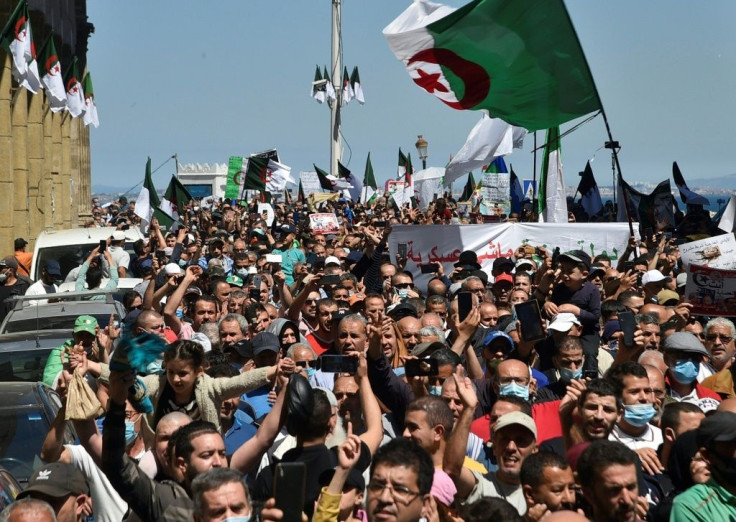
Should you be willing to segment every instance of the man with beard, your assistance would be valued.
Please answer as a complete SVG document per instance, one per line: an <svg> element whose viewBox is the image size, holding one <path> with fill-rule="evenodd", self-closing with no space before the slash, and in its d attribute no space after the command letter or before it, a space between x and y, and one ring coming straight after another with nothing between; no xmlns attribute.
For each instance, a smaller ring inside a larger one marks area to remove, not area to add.
<svg viewBox="0 0 736 522"><path fill-rule="evenodd" d="M319 324L317 316L317 304L321 298L318 286L319 277L314 274L308 274L303 281L304 286L294 298L287 311L287 318L298 325L301 334L305 336L315 331L319 328Z"/></svg>
<svg viewBox="0 0 736 522"><path fill-rule="evenodd" d="M565 395L568 384L573 380L577 380L582 379L582 370L584 362L584 358L583 347L579 337L571 336L566 336L555 346L556 352L552 358L554 369L548 370L544 372L548 379L550 384L538 390L536 397L536 402L540 403L562 399Z"/></svg>
<svg viewBox="0 0 736 522"><path fill-rule="evenodd" d="M197 281L202 272L201 267L192 265L187 267L181 282L173 293L167 300L163 315L166 323L177 336L179 340L189 340L204 322L215 322L219 312L219 303L214 297L207 295L198 296L194 303L191 315L192 324L180 320L175 313L189 287Z"/></svg>
<svg viewBox="0 0 736 522"><path fill-rule="evenodd" d="M551 513L563 510L574 510L576 505L575 486L575 478L571 468L565 459L553 452L540 451L527 457L522 464L520 478L528 509L527 514L528 520L540 520Z"/></svg>
<svg viewBox="0 0 736 522"><path fill-rule="evenodd" d="M320 300L317 304L317 316L318 328L306 336L307 341L317 353L319 355L331 349L334 343L333 331L332 316L338 309L337 303L331 299L326 298Z"/></svg>
<svg viewBox="0 0 736 522"><path fill-rule="evenodd" d="M606 379L596 379L589 382L572 380L567 389L567 393L560 403L559 412L563 436L558 439L551 439L543 444L543 448L553 449L557 454L564 455L566 450L581 442L588 442L608 439L618 418L623 412L623 406L614 386ZM580 418L579 424L575 424L573 418L573 412L576 407Z"/></svg>
<svg viewBox="0 0 736 522"><path fill-rule="evenodd" d="M242 315L235 313L229 313L222 318L219 322L219 335L223 351L228 352L235 343L246 338L245 334L248 330L248 324L246 319Z"/></svg>

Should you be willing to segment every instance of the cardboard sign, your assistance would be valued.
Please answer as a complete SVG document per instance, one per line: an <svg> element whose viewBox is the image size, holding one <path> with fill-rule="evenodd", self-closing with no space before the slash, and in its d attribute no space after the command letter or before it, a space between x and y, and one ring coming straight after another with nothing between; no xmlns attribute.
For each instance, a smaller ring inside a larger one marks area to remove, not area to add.
<svg viewBox="0 0 736 522"><path fill-rule="evenodd" d="M732 317L736 316L736 270L725 270L690 264L685 293L685 302L693 304L692 313L696 315L717 316L727 316Z"/></svg>
<svg viewBox="0 0 736 522"><path fill-rule="evenodd" d="M314 214L310 214L310 226L313 233L318 234L336 234L341 230L336 216L332 213L316 213Z"/></svg>
<svg viewBox="0 0 736 522"><path fill-rule="evenodd" d="M687 267L693 265L729 270L736 270L736 239L733 233L730 233L679 245L679 250L683 265Z"/></svg>

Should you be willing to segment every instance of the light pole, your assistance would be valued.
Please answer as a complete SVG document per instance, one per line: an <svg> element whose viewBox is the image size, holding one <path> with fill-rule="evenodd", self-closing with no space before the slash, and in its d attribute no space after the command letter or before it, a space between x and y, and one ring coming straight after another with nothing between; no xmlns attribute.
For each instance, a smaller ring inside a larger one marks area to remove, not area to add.
<svg viewBox="0 0 736 522"><path fill-rule="evenodd" d="M422 162L423 169L427 168L426 162L428 155L428 142L424 139L422 135L418 135L418 139L415 144L416 150L417 148L418 155Z"/></svg>

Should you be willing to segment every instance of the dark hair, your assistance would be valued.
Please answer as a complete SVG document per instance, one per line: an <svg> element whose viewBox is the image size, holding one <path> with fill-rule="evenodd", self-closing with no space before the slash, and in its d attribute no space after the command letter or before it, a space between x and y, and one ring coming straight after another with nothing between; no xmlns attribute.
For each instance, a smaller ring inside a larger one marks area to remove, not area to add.
<svg viewBox="0 0 736 522"><path fill-rule="evenodd" d="M606 375L606 378L611 381L616 388L618 396L621 396L624 386L624 377L631 376L639 378L648 378L647 372L643 365L637 362L631 361L626 361L610 368Z"/></svg>
<svg viewBox="0 0 736 522"><path fill-rule="evenodd" d="M593 262L598 262L602 260L611 262L611 258L606 254L602 254L604 253L598 255L593 258Z"/></svg>
<svg viewBox="0 0 736 522"><path fill-rule="evenodd" d="M219 301L212 295L208 294L204 294L197 297L192 304L192 310L194 310L198 302L202 301L214 304L218 313L220 310L220 305Z"/></svg>
<svg viewBox="0 0 736 522"><path fill-rule="evenodd" d="M534 488L538 487L542 480L543 474L545 468L553 468L568 469L569 465L565 458L558 454L550 451L540 451L526 457L523 462L521 467L520 476L521 484L530 486Z"/></svg>
<svg viewBox="0 0 736 522"><path fill-rule="evenodd" d="M221 283L223 283L228 284L225 278L221 277L210 278L208 289L210 294L214 294L217 289L217 286Z"/></svg>
<svg viewBox="0 0 736 522"><path fill-rule="evenodd" d="M337 302L330 298L321 298L317 303L317 308L318 312L322 307L328 307L337 306Z"/></svg>
<svg viewBox="0 0 736 522"><path fill-rule="evenodd" d="M660 422L660 427L663 432L668 427L674 430L676 430L680 423L680 413L702 413L702 410L694 404L686 402L671 402L673 403L666 404L663 410Z"/></svg>
<svg viewBox="0 0 736 522"><path fill-rule="evenodd" d="M653 324L659 326L659 321L658 314L652 313L650 314L637 314L635 317L637 325L644 325Z"/></svg>
<svg viewBox="0 0 736 522"><path fill-rule="evenodd" d="M425 411L427 421L431 429L438 425L442 425L444 429L444 436L446 440L452 431L454 423L454 418L451 410L444 399L436 396L428 395L415 400L407 406L406 413L413 411Z"/></svg>
<svg viewBox="0 0 736 522"><path fill-rule="evenodd" d="M602 379L594 379L587 383L586 388L582 391L577 404L580 409L590 393L602 397L611 396L615 398L617 411L623 407L620 393L616 388L612 382L607 379Z"/></svg>
<svg viewBox="0 0 736 522"><path fill-rule="evenodd" d="M430 360L436 360L439 367L441 366L452 365L453 372L461 362L460 356L449 348L442 348L433 352L429 357Z"/></svg>
<svg viewBox="0 0 736 522"><path fill-rule="evenodd" d="M191 488L194 511L194 515L201 519L204 515L202 501L204 493L217 489L226 484L233 483L239 484L243 487L248 504L251 505L248 489L245 484L243 474L239 471L235 469L226 467L215 467L199 475L192 481Z"/></svg>
<svg viewBox="0 0 736 522"><path fill-rule="evenodd" d="M516 508L507 501L501 498L489 497L483 497L473 503L467 504L461 507L459 513L465 522L486 522L490 520L496 520L506 522L520 522L524 520L519 514Z"/></svg>
<svg viewBox="0 0 736 522"><path fill-rule="evenodd" d="M324 391L319 389L314 389L314 406L307 422L298 423L296 427L296 436L305 440L311 441L325 437L329 430L329 422L332 415L332 407Z"/></svg>
<svg viewBox="0 0 736 522"><path fill-rule="evenodd" d="M376 468L381 465L385 465L391 467L405 467L410 469L416 473L418 487L420 495L425 495L430 493L433 481L434 473L434 466L430 455L422 448L408 439L400 437L392 440L378 449L372 461L370 477L372 479Z"/></svg>
<svg viewBox="0 0 736 522"><path fill-rule="evenodd" d="M200 344L189 340L180 340L173 343L164 353L164 364L170 361L175 360L190 361L195 370L204 366L204 350Z"/></svg>
<svg viewBox="0 0 736 522"><path fill-rule="evenodd" d="M514 395L505 395L497 398L496 402L504 402L508 403L513 404L519 407L521 412L532 418L532 407L530 401L524 399L518 396Z"/></svg>
<svg viewBox="0 0 736 522"><path fill-rule="evenodd" d="M619 295L617 299L619 303L624 304L624 307L626 301L633 297L641 297L641 296L637 291L633 290L628 290L623 292Z"/></svg>
<svg viewBox="0 0 736 522"><path fill-rule="evenodd" d="M145 248L145 243L143 239L137 239L133 244L133 249L136 256L141 257L143 256Z"/></svg>
<svg viewBox="0 0 736 522"><path fill-rule="evenodd" d="M611 299L601 302L601 316L604 321L609 320L612 316L616 315L620 312L627 311L627 308L620 302L616 300Z"/></svg>
<svg viewBox="0 0 736 522"><path fill-rule="evenodd" d="M580 337L567 335L554 347L554 354L558 355L561 350L566 349L577 349L582 351L583 347L582 342Z"/></svg>
<svg viewBox="0 0 736 522"><path fill-rule="evenodd" d="M426 309L426 303L424 299L420 297L413 297L406 299L405 303L412 305L416 310L418 314L423 314Z"/></svg>
<svg viewBox="0 0 736 522"><path fill-rule="evenodd" d="M99 266L90 266L86 274L85 279L87 283L88 290L92 290L97 288L100 286L102 278L102 268Z"/></svg>
<svg viewBox="0 0 736 522"><path fill-rule="evenodd" d="M170 459L174 457L182 457L188 461L190 456L194 449L191 441L198 436L205 434L216 434L221 435L218 429L213 423L199 420L180 427L172 434L167 446L167 452Z"/></svg>
<svg viewBox="0 0 736 522"><path fill-rule="evenodd" d="M427 306L432 305L439 305L443 304L447 305L447 301L445 297L441 295L435 294L429 296L426 300L426 304Z"/></svg>
<svg viewBox="0 0 736 522"><path fill-rule="evenodd" d="M602 440L596 440L589 445L582 453L579 458L577 464L577 471L580 484L590 486L596 482L598 472L612 465L634 466L638 460L637 454L632 450L620 442L616 441Z"/></svg>
<svg viewBox="0 0 736 522"><path fill-rule="evenodd" d="M218 363L210 366L206 371L207 375L213 378L219 378L224 377L226 378L238 376L239 374L238 370L234 368L231 364L226 362L222 363ZM208 357L212 351L207 353Z"/></svg>
<svg viewBox="0 0 736 522"><path fill-rule="evenodd" d="M131 306L137 297L140 297L140 294L134 290L128 290L123 294L122 303L127 312L131 310Z"/></svg>

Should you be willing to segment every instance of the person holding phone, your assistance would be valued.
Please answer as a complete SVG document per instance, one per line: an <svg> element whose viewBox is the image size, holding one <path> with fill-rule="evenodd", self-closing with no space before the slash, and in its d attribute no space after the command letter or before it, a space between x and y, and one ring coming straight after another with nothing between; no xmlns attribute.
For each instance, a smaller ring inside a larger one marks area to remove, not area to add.
<svg viewBox="0 0 736 522"><path fill-rule="evenodd" d="M85 290L94 290L100 288L102 280L103 272L101 264L98 260L100 252L99 246L92 250L85 261L80 268L77 277L75 285L75 291L80 292ZM110 249L105 249L103 254L109 266L110 277L107 283L103 289L107 291L112 291L117 288L119 279L117 267L111 255ZM104 301L107 297L102 294L88 297L88 300L99 300Z"/></svg>

